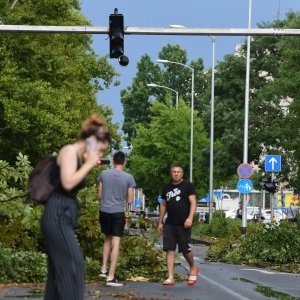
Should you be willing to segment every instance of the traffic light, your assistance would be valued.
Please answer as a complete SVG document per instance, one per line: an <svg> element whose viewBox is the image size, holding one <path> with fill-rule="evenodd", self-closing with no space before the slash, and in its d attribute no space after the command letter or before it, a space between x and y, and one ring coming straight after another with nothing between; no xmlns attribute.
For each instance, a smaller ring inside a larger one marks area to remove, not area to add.
<svg viewBox="0 0 300 300"><path fill-rule="evenodd" d="M109 29L110 51L110 58L117 58L121 66L127 66L129 62L129 61L128 57L124 55L124 18L122 14L118 14L118 9L116 8L114 12L114 14L110 14L109 19Z"/></svg>
<svg viewBox="0 0 300 300"><path fill-rule="evenodd" d="M110 165L111 161L108 159L100 159L97 161L97 165L101 165L99 166L106 165Z"/></svg>
<svg viewBox="0 0 300 300"><path fill-rule="evenodd" d="M263 189L270 193L274 193L273 194L277 192L278 191L278 187L276 182L274 179L273 182L271 176L267 176L269 177L262 178L261 186L262 188Z"/></svg>

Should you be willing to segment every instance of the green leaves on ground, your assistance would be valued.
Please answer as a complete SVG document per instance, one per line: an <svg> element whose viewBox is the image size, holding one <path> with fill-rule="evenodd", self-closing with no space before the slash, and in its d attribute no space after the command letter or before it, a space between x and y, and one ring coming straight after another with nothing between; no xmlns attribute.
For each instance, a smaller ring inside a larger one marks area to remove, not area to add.
<svg viewBox="0 0 300 300"><path fill-rule="evenodd" d="M45 244L40 227L40 220L44 209L42 205L35 205L28 196L27 187L28 174L31 169L27 156L19 154L17 161L13 167L5 161L0 161L0 257L0 283L15 282L43 282L47 273L47 262L45 252ZM87 268L87 280L97 280L102 260L102 249L104 238L100 231L99 218L99 205L96 186L92 185L79 192L79 200L81 207L81 211L76 230L76 235L84 254ZM162 251L155 246L156 239L149 239L145 236L128 236L123 239L120 260L118 267L118 274L126 280L133 276L142 276L152 280L160 281L166 269Z"/></svg>
<svg viewBox="0 0 300 300"><path fill-rule="evenodd" d="M214 218L211 224L196 224L193 228L193 238L200 239L209 240L211 244L208 250L206 259L209 261L218 261L236 264L244 264L265 267L270 267L277 270L283 270L289 272L300 272L300 233L296 223L283 221L279 224L261 224L252 222L248 222L246 237L241 236L241 219L236 219ZM214 239L205 238L206 236L216 237Z"/></svg>

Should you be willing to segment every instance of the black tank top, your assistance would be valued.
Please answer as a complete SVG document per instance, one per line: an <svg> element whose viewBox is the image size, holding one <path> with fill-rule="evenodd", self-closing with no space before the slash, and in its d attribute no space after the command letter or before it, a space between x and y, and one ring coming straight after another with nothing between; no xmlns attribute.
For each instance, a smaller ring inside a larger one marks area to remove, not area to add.
<svg viewBox="0 0 300 300"><path fill-rule="evenodd" d="M70 191L64 189L61 183L60 176L60 168L57 163L57 161L56 160L55 167L55 177L56 175L58 179L59 177L59 182L57 190L60 193L66 196L71 198L76 199L76 198L78 191L86 186L86 180L85 178L79 183L71 190L68 190ZM77 171L81 166L81 162L78 156L77 158Z"/></svg>

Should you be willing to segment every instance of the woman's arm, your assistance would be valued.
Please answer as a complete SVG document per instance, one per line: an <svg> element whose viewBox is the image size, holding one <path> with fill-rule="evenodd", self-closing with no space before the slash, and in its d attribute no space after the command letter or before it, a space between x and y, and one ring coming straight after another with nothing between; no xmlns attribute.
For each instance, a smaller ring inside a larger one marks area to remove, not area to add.
<svg viewBox="0 0 300 300"><path fill-rule="evenodd" d="M89 155L89 157L83 165L77 171L78 158L76 149L72 145L68 145L63 147L58 156L57 161L60 168L60 174L62 187L67 191L71 190L85 178L88 173L94 166L98 156L94 153Z"/></svg>

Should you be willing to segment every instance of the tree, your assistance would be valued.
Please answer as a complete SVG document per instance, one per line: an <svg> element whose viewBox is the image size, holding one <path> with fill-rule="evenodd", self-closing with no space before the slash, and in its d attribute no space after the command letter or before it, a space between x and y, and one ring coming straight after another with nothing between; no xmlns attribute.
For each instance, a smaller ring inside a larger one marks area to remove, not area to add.
<svg viewBox="0 0 300 300"><path fill-rule="evenodd" d="M299 38L291 37L286 37L279 40L277 46L282 55L282 58L278 73L278 77L274 84L274 89L278 90L278 95L283 102L286 102L286 116L284 119L284 125L281 129L283 133L283 137L281 140L281 144L287 157L285 166L288 166L289 173L288 180L290 184L298 194L300 191L300 152L299 154L300 142L299 136L300 132L300 72L299 68L300 60L300 43ZM287 14L286 20L282 22L281 27L292 28L299 28L300 24L300 13L291 12Z"/></svg>
<svg viewBox="0 0 300 300"><path fill-rule="evenodd" d="M185 172L185 177L188 178L189 170L190 148L190 108L180 99L178 112L170 103L165 104L158 102L153 102L151 109L151 117L149 126L141 124L137 126L136 137L132 140L133 150L130 156L129 164L130 172L135 176L138 186L143 188L147 196L151 201L151 206L155 206L157 197L161 193L162 185L170 180L169 175L171 165L175 163L179 163L183 165ZM208 171L206 167L203 163L204 158L202 153L209 143L201 120L196 113L194 125L195 129L194 142L194 182L199 196L207 191L208 181Z"/></svg>
<svg viewBox="0 0 300 300"><path fill-rule="evenodd" d="M281 98L274 87L274 81L278 76L278 72L281 59L281 53L278 49L278 37L255 37L251 43L250 95L249 124L249 149L248 162L262 163L261 157L269 150L280 147L280 141L282 137L281 129L284 125L284 113L280 106L280 102ZM223 185L236 173L237 166L243 161L244 110L245 88L246 58L246 43L243 43L238 51L234 54L226 55L223 61L219 62L216 68L215 91L215 137L218 144L215 151L215 163L219 168L215 174ZM206 130L210 131L210 104L207 100L210 96L210 92L207 88L206 94L203 98L201 114L203 118ZM261 24L260 27L274 27L279 26L277 21L272 24ZM210 77L207 78L210 86Z"/></svg>
<svg viewBox="0 0 300 300"><path fill-rule="evenodd" d="M136 132L136 124L147 124L149 121L149 112L150 104L149 99L151 95L151 90L146 87L147 83L156 83L161 81L160 78L161 76L159 67L152 62L149 56L146 53L137 64L137 72L136 76L133 80L132 86L126 89L121 91L121 100L124 110L124 117L123 130L127 136L127 141L131 141L132 137L134 137Z"/></svg>
<svg viewBox="0 0 300 300"><path fill-rule="evenodd" d="M1 33L0 38L0 67L1 71L0 84L0 157L12 162L17 153L22 152L28 154L33 163L40 157L58 150L63 144L73 141L77 138L81 121L92 113L102 114L108 118L113 135L117 145L120 140L116 126L111 123L112 109L96 104L96 92L110 86L116 73L113 68L109 65L106 57L98 57L91 47L92 39L89 35L34 34ZM11 10L8 1L0 0L0 7L1 21L5 24L63 25L88 25L89 23L80 12L79 1L55 0L51 1L43 0L36 2L21 1Z"/></svg>
<svg viewBox="0 0 300 300"><path fill-rule="evenodd" d="M190 104L191 98L191 71L185 67L173 64L166 64L160 67L152 62L149 56L146 53L137 64L138 71L131 85L121 92L122 103L124 110L124 119L123 130L127 136L126 139L130 143L131 139L135 137L137 124L141 124L146 125L149 121L151 112L150 107L150 102L154 99L165 104L169 100L174 106L176 102L175 94L171 93L167 90L162 88L147 88L147 83L154 83L160 85L169 87L179 92L180 97L186 102ZM186 64L195 69L195 107L199 108L200 104L200 100L202 96L206 82L203 70L203 59L199 59L192 61L189 65L187 62L187 55L186 50L177 45L173 45L167 44L159 53L159 58Z"/></svg>

